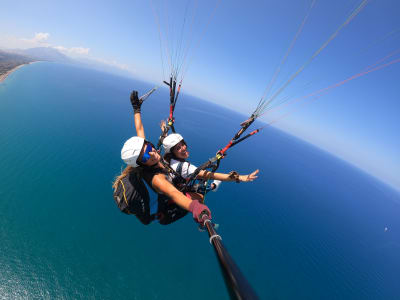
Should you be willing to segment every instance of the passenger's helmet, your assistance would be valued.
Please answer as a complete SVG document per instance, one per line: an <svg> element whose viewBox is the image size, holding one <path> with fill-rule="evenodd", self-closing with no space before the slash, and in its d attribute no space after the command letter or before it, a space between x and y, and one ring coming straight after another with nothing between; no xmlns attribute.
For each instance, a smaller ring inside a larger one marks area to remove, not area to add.
<svg viewBox="0 0 400 300"><path fill-rule="evenodd" d="M170 153L171 149L181 141L183 140L183 138L180 134L174 133L169 135L163 140L163 147L166 154L169 153Z"/></svg>
<svg viewBox="0 0 400 300"><path fill-rule="evenodd" d="M121 157L124 162L129 165L133 167L137 167L138 165L137 160L140 154L143 147L145 141L144 138L138 137L139 136L134 136L126 141L121 151Z"/></svg>

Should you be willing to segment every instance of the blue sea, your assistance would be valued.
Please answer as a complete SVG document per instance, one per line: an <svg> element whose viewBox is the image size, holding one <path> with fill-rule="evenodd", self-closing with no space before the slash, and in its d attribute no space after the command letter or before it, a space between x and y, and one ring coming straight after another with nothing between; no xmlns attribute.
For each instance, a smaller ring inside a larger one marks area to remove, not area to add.
<svg viewBox="0 0 400 300"><path fill-rule="evenodd" d="M125 140L135 134L132 111L129 100L130 90L137 89L141 95L151 88L150 84L74 66L42 62L25 66L12 73L0 86L0 299L228 299L228 294L212 247L205 232L200 232L190 216L166 227L156 223L144 227L135 217L120 213L112 197L111 182L124 166L120 158L120 150ZM232 148L221 164L220 173L235 170L244 175L260 168L259 178L251 183L223 183L218 192L208 194L207 201L225 246L261 299L400 299L400 194L389 187L347 163L296 138L269 126L261 133ZM199 165L224 146L238 129L245 116L200 99L183 94L177 103L175 127L188 142L192 163ZM160 132L159 121L168 115L168 91L161 87L143 104L142 115L147 137L156 143Z"/></svg>

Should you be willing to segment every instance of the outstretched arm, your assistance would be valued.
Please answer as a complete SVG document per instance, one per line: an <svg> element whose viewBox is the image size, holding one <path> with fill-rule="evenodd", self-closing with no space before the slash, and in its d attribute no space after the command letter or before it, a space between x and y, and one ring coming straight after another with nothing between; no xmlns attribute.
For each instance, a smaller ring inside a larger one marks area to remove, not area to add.
<svg viewBox="0 0 400 300"><path fill-rule="evenodd" d="M165 194L168 197L173 200L176 204L189 211L193 214L193 218L198 222L202 224L204 223L203 214L205 211L209 219L211 219L211 213L207 206L202 204L197 200L192 200L187 197L182 193L175 188L171 183L166 180L165 175L161 174L158 174L153 177L152 181L152 185L155 190L159 193Z"/></svg>
<svg viewBox="0 0 400 300"><path fill-rule="evenodd" d="M189 210L189 207L192 201L192 200L187 197L173 186L170 182L166 180L165 175L161 174L158 174L153 177L152 181L152 185L153 187L157 192L165 195L171 199L178 205L187 210Z"/></svg>
<svg viewBox="0 0 400 300"><path fill-rule="evenodd" d="M134 113L134 117L135 127L137 135L137 136L141 137L145 139L145 134L143 124L141 120L141 114L139 111L138 113Z"/></svg>
<svg viewBox="0 0 400 300"><path fill-rule="evenodd" d="M246 182L250 182L258 178L257 174L259 173L259 170L256 170L250 174L246 175L240 175L236 172L233 171L228 174L222 173L214 173L203 170L199 173L198 177L204 179L211 179L223 181L227 181Z"/></svg>

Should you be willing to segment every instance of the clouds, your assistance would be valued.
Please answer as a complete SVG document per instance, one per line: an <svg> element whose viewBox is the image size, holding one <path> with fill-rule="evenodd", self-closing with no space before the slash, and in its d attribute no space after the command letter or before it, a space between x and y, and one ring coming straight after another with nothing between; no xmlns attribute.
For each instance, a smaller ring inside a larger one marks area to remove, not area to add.
<svg viewBox="0 0 400 300"><path fill-rule="evenodd" d="M65 54L69 56L88 56L91 48L81 47L82 46L74 47L67 47L59 45L52 45L49 41L50 37L50 33L44 32L39 32L34 34L33 38L20 38L13 36L7 36L3 38L0 38L0 47L7 48L19 48L23 49L39 47L49 47L54 48Z"/></svg>
<svg viewBox="0 0 400 300"><path fill-rule="evenodd" d="M38 42L35 38L20 38L13 36L8 35L4 36L0 36L0 48L13 49L15 48L24 49L36 47L43 47L48 45L44 45L43 41L43 36L41 39L42 42Z"/></svg>
<svg viewBox="0 0 400 300"><path fill-rule="evenodd" d="M87 47L77 46L71 47L67 47L63 45L56 45L51 42L51 34L47 32L36 32L33 36L28 38L24 37L6 36L0 36L0 48L11 49L24 49L40 47L46 47L53 48L69 57L88 65L97 66L101 65L103 69L112 70L122 73L130 76L137 75L137 71L131 66L127 64L121 63L113 59L108 59L91 56L91 49Z"/></svg>
<svg viewBox="0 0 400 300"><path fill-rule="evenodd" d="M30 39L21 38L20 40L28 43L35 44L39 44L42 46L49 46L49 43L48 45L47 41L50 35L49 33L43 33L39 32L41 33L35 33L34 37Z"/></svg>

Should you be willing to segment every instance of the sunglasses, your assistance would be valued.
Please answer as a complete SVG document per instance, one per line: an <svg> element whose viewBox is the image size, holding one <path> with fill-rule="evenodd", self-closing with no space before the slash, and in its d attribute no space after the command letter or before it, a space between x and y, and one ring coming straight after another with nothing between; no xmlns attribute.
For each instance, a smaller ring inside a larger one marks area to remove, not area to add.
<svg viewBox="0 0 400 300"><path fill-rule="evenodd" d="M141 162L141 163L145 163L149 160L151 156L150 157L150 152L154 151L153 150L153 145L151 143L147 143L147 145L142 157Z"/></svg>

